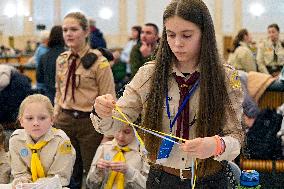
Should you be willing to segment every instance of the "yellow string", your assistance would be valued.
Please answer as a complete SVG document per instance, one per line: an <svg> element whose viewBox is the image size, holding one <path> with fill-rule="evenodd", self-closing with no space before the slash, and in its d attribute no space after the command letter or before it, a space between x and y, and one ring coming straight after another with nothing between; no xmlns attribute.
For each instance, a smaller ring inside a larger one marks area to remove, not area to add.
<svg viewBox="0 0 284 189"><path fill-rule="evenodd" d="M144 142L141 138L136 130L126 116L122 111L116 104L115 106L116 110L120 113L127 122L128 124L132 125L135 135L137 138L141 147L144 149L146 149L145 146Z"/></svg>
<svg viewBox="0 0 284 189"><path fill-rule="evenodd" d="M192 188L193 189L195 188L197 176L196 172L197 170L197 160L195 160L195 167L194 176L194 180Z"/></svg>
<svg viewBox="0 0 284 189"><path fill-rule="evenodd" d="M135 124L129 121L126 116L116 104L115 107L115 108L121 115L125 120L122 119L115 116L112 116L112 118L122 122L130 125L137 128L150 131L158 134L171 137L175 139L177 139L181 141L186 141L188 140L169 134L165 133L151 129L141 126ZM194 174L194 180L192 188L193 189L195 188L197 176L198 175ZM144 145L144 143L140 137L135 129L134 130L137 134L139 142L141 139L141 142L142 143L139 143ZM195 170L197 170L197 160L195 160Z"/></svg>
<svg viewBox="0 0 284 189"><path fill-rule="evenodd" d="M112 116L112 118L122 122L125 123L129 124L140 129L148 130L152 132L154 132L161 135L168 136L181 141L185 141L183 142L187 141L187 140L173 135L165 133L151 129L141 126L135 124L130 122L128 122L122 119L115 116Z"/></svg>
<svg viewBox="0 0 284 189"><path fill-rule="evenodd" d="M38 150L39 150L47 144L47 141L42 141L35 144L36 145L31 144L27 144L27 145L32 151L31 163L31 167L32 179L34 183L38 178L44 178L45 176L44 170L42 165L38 154Z"/></svg>

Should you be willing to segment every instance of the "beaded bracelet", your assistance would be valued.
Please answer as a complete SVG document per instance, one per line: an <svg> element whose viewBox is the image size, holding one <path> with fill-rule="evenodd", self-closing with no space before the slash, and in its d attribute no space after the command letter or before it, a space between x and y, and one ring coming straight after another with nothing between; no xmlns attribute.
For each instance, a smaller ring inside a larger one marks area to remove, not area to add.
<svg viewBox="0 0 284 189"><path fill-rule="evenodd" d="M224 141L220 136L216 135L214 137L216 141L216 145L217 144L214 156L217 156L222 154L225 150L226 146Z"/></svg>

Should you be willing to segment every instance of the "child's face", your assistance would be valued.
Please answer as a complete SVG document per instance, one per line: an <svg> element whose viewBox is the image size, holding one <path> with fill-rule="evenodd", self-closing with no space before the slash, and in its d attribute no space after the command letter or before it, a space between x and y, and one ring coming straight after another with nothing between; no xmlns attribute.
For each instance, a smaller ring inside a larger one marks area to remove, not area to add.
<svg viewBox="0 0 284 189"><path fill-rule="evenodd" d="M133 141L135 137L134 132L132 127L128 126L123 126L121 130L117 132L114 136L117 141L119 145L123 147L128 145L129 144Z"/></svg>
<svg viewBox="0 0 284 189"><path fill-rule="evenodd" d="M48 111L45 104L44 103L40 103L34 102L35 103L30 103L25 106L22 117L21 116L20 121L21 125L25 130L33 139L37 141L38 139L46 133L53 124L53 118Z"/></svg>

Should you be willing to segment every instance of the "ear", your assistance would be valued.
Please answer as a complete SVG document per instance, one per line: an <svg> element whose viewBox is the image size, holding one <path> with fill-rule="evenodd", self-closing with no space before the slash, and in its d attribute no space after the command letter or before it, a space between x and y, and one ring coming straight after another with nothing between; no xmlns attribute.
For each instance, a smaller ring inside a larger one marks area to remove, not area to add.
<svg viewBox="0 0 284 189"><path fill-rule="evenodd" d="M51 117L51 121L52 127L54 124L55 119L53 115Z"/></svg>
<svg viewBox="0 0 284 189"><path fill-rule="evenodd" d="M20 123L20 125L23 129L24 128L23 125L23 119L21 118L18 119Z"/></svg>

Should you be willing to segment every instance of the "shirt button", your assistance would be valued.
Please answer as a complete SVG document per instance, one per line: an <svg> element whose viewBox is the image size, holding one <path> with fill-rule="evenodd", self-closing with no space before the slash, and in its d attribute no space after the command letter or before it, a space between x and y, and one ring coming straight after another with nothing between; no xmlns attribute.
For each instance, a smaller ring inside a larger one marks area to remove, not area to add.
<svg viewBox="0 0 284 189"><path fill-rule="evenodd" d="M182 158L182 161L186 160L184 159L186 158Z"/></svg>

